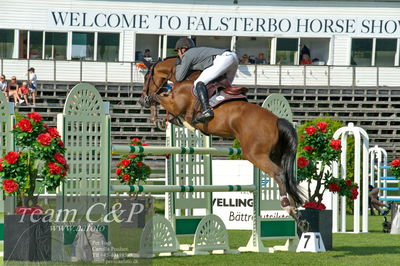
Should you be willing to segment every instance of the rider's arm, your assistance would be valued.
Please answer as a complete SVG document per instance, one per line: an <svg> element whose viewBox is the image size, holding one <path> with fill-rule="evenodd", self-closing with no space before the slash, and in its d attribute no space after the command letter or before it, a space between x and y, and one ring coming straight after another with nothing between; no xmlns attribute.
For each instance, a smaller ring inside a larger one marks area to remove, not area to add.
<svg viewBox="0 0 400 266"><path fill-rule="evenodd" d="M370 191L370 196L377 197L379 192L379 188L375 188Z"/></svg>
<svg viewBox="0 0 400 266"><path fill-rule="evenodd" d="M191 58L184 55L183 57L182 55L182 59L179 64L176 65L176 81L180 81L184 80L189 70L191 65L190 59Z"/></svg>

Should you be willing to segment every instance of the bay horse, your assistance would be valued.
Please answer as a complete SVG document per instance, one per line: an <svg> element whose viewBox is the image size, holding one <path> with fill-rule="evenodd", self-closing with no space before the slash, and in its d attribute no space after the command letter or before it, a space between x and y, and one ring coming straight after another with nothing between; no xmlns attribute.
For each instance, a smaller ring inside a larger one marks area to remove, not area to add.
<svg viewBox="0 0 400 266"><path fill-rule="evenodd" d="M285 119L279 118L271 112L255 104L244 101L228 101L214 108L214 118L204 124L199 123L191 125L206 134L219 136L225 138L237 138L241 144L243 157L274 179L279 188L281 207L287 211L295 220L302 231L308 231L308 222L299 219L297 212L297 207L302 205L304 196L298 187L294 171L294 163L296 156L298 139L296 131L290 122ZM152 110L152 120L156 118L156 104L160 104L171 114L176 117L180 117L187 123L191 124L196 111L196 98L192 93L193 82L198 74L191 74L188 79L176 83L175 76L175 68L177 57L171 57L148 66L141 97L139 101L142 106ZM166 90L168 80L174 83L171 91Z"/></svg>

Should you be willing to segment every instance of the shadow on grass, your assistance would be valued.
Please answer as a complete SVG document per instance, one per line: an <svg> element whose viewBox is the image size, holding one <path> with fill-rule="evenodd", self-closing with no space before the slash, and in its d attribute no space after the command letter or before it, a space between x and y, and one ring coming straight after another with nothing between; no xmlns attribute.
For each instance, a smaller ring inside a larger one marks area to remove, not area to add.
<svg viewBox="0 0 400 266"><path fill-rule="evenodd" d="M397 246L386 246L382 247L376 246L365 246L361 247L347 246L334 247L332 251L338 252L342 252L342 254L338 255L333 255L333 257L345 257L350 255L357 256L364 256L392 254L400 254L400 246L396 245Z"/></svg>

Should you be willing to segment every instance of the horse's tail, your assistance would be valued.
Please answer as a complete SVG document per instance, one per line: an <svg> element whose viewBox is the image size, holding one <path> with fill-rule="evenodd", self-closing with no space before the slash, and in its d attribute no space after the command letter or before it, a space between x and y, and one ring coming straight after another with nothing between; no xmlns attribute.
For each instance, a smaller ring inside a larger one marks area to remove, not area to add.
<svg viewBox="0 0 400 266"><path fill-rule="evenodd" d="M297 138L297 132L289 121L285 119L279 118L278 121L278 127L280 136L281 162L281 166L283 170L285 187L289 196L293 199L297 206L303 205L304 201L304 195L299 188L296 179L294 168L297 150L298 139Z"/></svg>

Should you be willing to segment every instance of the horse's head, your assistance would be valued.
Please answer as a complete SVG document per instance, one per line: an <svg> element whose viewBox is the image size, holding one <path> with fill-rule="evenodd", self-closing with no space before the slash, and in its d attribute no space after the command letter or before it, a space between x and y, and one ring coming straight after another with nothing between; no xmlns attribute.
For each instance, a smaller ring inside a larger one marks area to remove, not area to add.
<svg viewBox="0 0 400 266"><path fill-rule="evenodd" d="M156 62L152 64L147 64L148 70L144 78L144 84L142 94L139 102L144 108L149 108L159 102L158 99L159 95L163 90L166 86L168 80L175 80L174 74L174 70L175 62L176 58L169 58L162 61Z"/></svg>

